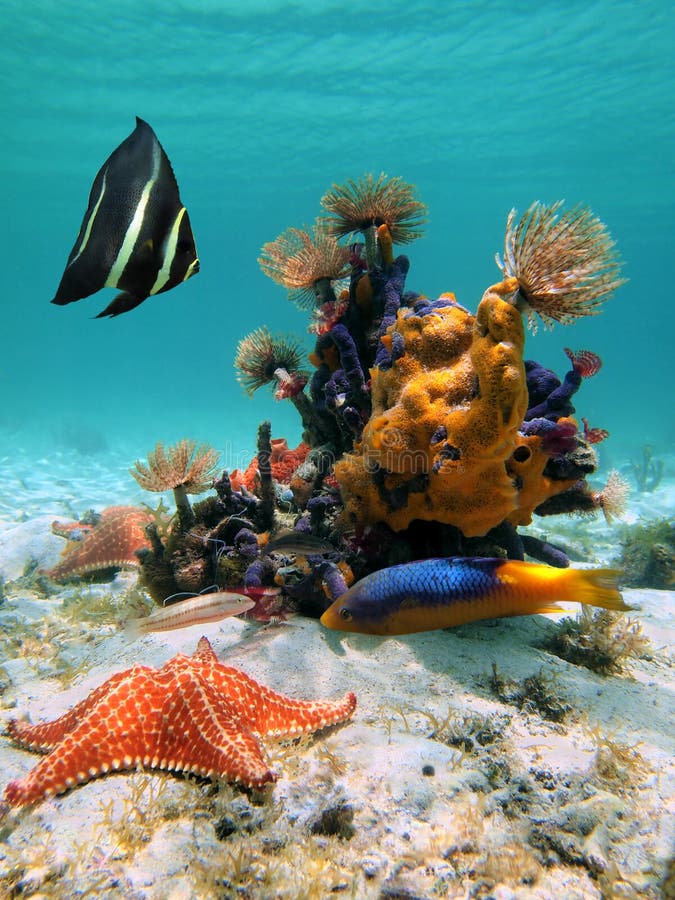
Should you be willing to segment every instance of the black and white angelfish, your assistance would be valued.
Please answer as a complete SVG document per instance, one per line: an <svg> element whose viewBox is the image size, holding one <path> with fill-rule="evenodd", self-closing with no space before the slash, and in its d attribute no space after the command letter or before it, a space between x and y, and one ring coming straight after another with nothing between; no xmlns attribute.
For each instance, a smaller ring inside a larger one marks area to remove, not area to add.
<svg viewBox="0 0 675 900"><path fill-rule="evenodd" d="M137 116L135 130L110 155L95 178L79 235L70 255L53 303L64 305L88 296L107 286L122 290L97 317L115 316L133 309L149 296L171 289L199 271L199 262L188 214L180 199L178 186L169 160L151 127Z"/></svg>

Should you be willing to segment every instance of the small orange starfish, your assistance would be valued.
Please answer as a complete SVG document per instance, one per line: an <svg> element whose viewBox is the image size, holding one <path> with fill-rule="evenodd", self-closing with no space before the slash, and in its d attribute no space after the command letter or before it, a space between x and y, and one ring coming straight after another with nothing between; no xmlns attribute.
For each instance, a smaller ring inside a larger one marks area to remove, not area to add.
<svg viewBox="0 0 675 900"><path fill-rule="evenodd" d="M273 479L281 484L288 484L293 473L305 460L311 448L308 444L302 442L294 449L289 448L285 438L272 438L271 443L271 450L270 463ZM229 473L230 482L234 490L241 490L242 485L250 491L254 491L259 480L258 465L258 459L255 455L244 471L236 469Z"/></svg>
<svg viewBox="0 0 675 900"><path fill-rule="evenodd" d="M153 519L151 515L141 508L132 506L113 506L103 510L96 526L85 526L86 530L81 540L69 541L59 562L45 574L57 581L112 567L137 567L140 563L134 552L144 547L149 547L150 543L143 528ZM67 536L68 528L61 523L53 523L52 530L57 527L57 533Z"/></svg>
<svg viewBox="0 0 675 900"><path fill-rule="evenodd" d="M112 676L73 709L55 721L36 725L12 719L8 727L11 738L29 749L48 753L23 780L9 782L5 790L5 801L14 806L30 804L111 771L142 768L175 770L207 777L220 776L256 789L277 779L263 758L258 736L280 736L311 732L350 718L356 706L356 696L350 692L339 701L305 701L291 699L260 684L237 669L219 663L206 637L201 637L194 656L176 655L160 669L138 665Z"/></svg>

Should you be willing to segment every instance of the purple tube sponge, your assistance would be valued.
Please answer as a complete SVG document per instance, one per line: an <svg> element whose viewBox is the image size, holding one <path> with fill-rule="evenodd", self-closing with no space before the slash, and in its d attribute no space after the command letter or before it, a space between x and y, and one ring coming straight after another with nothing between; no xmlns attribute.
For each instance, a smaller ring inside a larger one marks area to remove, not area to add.
<svg viewBox="0 0 675 900"><path fill-rule="evenodd" d="M582 380L582 375L574 368L567 372L562 383L554 373L534 361L526 360L525 365L529 399L528 409L525 415L525 422L537 418L543 418L555 421L562 417L574 415L575 409L571 402L571 398L580 387Z"/></svg>
<svg viewBox="0 0 675 900"><path fill-rule="evenodd" d="M520 433L526 436L531 435L539 435L542 439L542 448L549 456L559 456L574 450L577 445L577 429L575 424L568 421L558 422L543 418L537 418L523 422L520 428Z"/></svg>
<svg viewBox="0 0 675 900"><path fill-rule="evenodd" d="M329 333L329 337L337 349L342 368L336 370L324 384L323 389L327 409L331 410L340 424L359 438L370 413L370 395L367 387L363 369L355 342L346 326L339 322Z"/></svg>
<svg viewBox="0 0 675 900"><path fill-rule="evenodd" d="M349 404L362 408L370 407L369 393L366 387L364 373L354 340L346 327L342 324L336 324L329 333L338 351L341 365L345 375L348 386L348 398Z"/></svg>
<svg viewBox="0 0 675 900"><path fill-rule="evenodd" d="M310 384L310 393L312 401L317 412L327 414L326 398L325 393L325 386L332 376L329 367L323 362L317 369L312 377Z"/></svg>
<svg viewBox="0 0 675 900"><path fill-rule="evenodd" d="M336 564L325 560L317 565L314 570L323 581L330 598L330 602L332 602L345 593L348 588L343 576ZM330 605L327 601L326 606Z"/></svg>
<svg viewBox="0 0 675 900"><path fill-rule="evenodd" d="M528 408L533 409L544 403L553 390L559 387L561 383L557 375L534 360L525 360L524 365L526 376L526 380L528 391Z"/></svg>
<svg viewBox="0 0 675 900"><path fill-rule="evenodd" d="M370 273L370 278L376 307L381 307L381 318L378 330L378 342L374 365L385 368L391 365L392 360L390 351L379 339L384 335L389 327L395 323L397 313L402 304L405 281L410 264L408 258L402 255L397 258L393 264L385 269L378 268Z"/></svg>
<svg viewBox="0 0 675 900"><path fill-rule="evenodd" d="M567 568L569 565L569 559L566 553L561 549L556 547L545 541L530 535L522 535L522 540L525 551L531 557L554 567L561 568Z"/></svg>
<svg viewBox="0 0 675 900"><path fill-rule="evenodd" d="M244 578L244 587L258 587L262 585L264 574L264 559L257 559L247 567Z"/></svg>
<svg viewBox="0 0 675 900"><path fill-rule="evenodd" d="M311 378L310 393L314 416L320 427L320 432L326 444L334 444L338 447L340 440L339 429L332 411L328 408L325 390L326 384L331 380L331 371L326 364L322 363Z"/></svg>
<svg viewBox="0 0 675 900"><path fill-rule="evenodd" d="M241 513L245 513L252 518L254 518L261 501L254 495L250 493L243 488L239 491L233 491L228 473L225 471L220 479L214 482L214 487L218 497L223 505L223 515L237 515Z"/></svg>
<svg viewBox="0 0 675 900"><path fill-rule="evenodd" d="M339 417L341 407L346 404L349 386L345 373L343 369L338 369L325 383L323 389L326 407Z"/></svg>
<svg viewBox="0 0 675 900"><path fill-rule="evenodd" d="M259 547L256 534L248 528L242 528L236 534L234 540L234 547L243 558L254 559L259 555Z"/></svg>
<svg viewBox="0 0 675 900"><path fill-rule="evenodd" d="M310 520L311 528L315 530L322 526L325 520L327 512L338 504L337 498L333 496L323 494L319 496L311 498L307 504L307 509L310 515Z"/></svg>

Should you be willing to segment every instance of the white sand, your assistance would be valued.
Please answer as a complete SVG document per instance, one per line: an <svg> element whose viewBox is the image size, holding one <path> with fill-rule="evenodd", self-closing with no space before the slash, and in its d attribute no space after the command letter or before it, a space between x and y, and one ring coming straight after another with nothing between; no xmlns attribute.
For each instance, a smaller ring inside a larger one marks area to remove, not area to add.
<svg viewBox="0 0 675 900"><path fill-rule="evenodd" d="M265 744L280 780L261 800L229 786L213 786L164 774L121 774L99 779L26 811L11 812L0 825L0 896L75 897L77 890L112 898L272 897L440 897L549 898L656 897L672 850L674 810L673 592L626 591L628 601L642 606L636 615L653 648L619 675L601 676L564 661L537 647L556 618L539 616L467 625L454 630L390 639L327 632L315 621L299 619L267 629L235 620L129 641L119 627L135 596L135 573L122 573L113 584L67 589L45 598L14 581L31 558L49 566L59 541L48 533L55 506L41 516L7 522L0 534L0 570L7 581L1 610L0 681L3 720L28 713L33 721L57 717L112 673L138 662L158 666L177 652L192 653L201 633L207 634L220 659L293 696L331 698L354 689L359 704L352 722L298 743ZM563 724L547 720L536 708L500 700L490 687L494 664L500 677L517 683L542 673L552 693L571 708ZM0 737L1 783L23 776L38 759ZM311 831L330 809L340 836ZM102 608L90 619L87 613L99 600Z"/></svg>

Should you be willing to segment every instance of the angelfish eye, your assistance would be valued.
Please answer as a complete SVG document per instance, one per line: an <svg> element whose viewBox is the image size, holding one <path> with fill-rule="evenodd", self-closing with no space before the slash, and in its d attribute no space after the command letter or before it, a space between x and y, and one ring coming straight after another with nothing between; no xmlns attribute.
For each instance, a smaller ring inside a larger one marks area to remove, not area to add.
<svg viewBox="0 0 675 900"><path fill-rule="evenodd" d="M342 607L339 611L340 618L344 620L349 620L352 618L352 614L350 610L346 607Z"/></svg>

